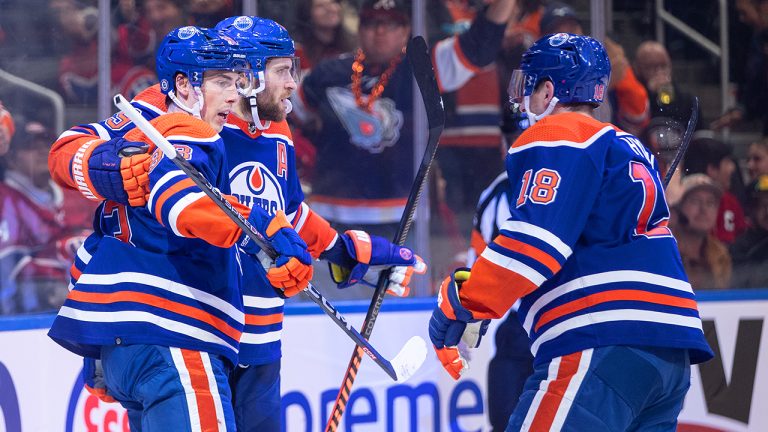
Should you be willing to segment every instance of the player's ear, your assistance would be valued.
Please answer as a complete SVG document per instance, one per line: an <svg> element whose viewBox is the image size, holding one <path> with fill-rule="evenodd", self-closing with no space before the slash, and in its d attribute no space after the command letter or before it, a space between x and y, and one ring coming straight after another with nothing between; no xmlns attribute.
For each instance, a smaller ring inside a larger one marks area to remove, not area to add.
<svg viewBox="0 0 768 432"><path fill-rule="evenodd" d="M191 87L188 78L184 75L179 73L175 77L175 92L177 96L184 99L188 98L191 91Z"/></svg>

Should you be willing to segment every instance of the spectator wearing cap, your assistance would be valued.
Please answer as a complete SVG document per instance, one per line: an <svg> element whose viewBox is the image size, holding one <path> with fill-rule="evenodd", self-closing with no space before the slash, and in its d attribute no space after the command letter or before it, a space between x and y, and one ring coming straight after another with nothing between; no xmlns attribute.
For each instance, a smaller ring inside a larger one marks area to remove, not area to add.
<svg viewBox="0 0 768 432"><path fill-rule="evenodd" d="M613 119L606 119L632 134L639 135L650 119L650 114L648 94L646 90L636 77L621 45L606 36L603 43L609 57L612 69L609 85L609 96L607 100L610 104L610 115ZM548 4L545 8L540 21L541 35L556 33L585 34L575 10L570 6L564 3L556 1Z"/></svg>
<svg viewBox="0 0 768 432"><path fill-rule="evenodd" d="M678 122L685 124L691 115L693 96L680 88L677 82L673 80L671 60L669 53L661 43L654 41L645 41L640 44L635 53L634 68L637 77L647 90L651 109L650 118L660 117L671 118ZM697 127L701 126L702 122L698 122ZM699 108L699 118L701 118L701 113Z"/></svg>
<svg viewBox="0 0 768 432"><path fill-rule="evenodd" d="M754 182L750 192L750 197L747 208L753 224L745 233L738 237L730 249L733 262L733 270L732 287L737 288L768 288L768 175L762 175Z"/></svg>
<svg viewBox="0 0 768 432"><path fill-rule="evenodd" d="M683 264L691 286L695 289L724 289L730 286L732 266L730 256L727 247L711 234L717 219L717 211L722 193L721 187L705 174L694 174L684 177L682 182L683 192L679 202L675 206L676 218L671 222L670 226L676 238Z"/></svg>
<svg viewBox="0 0 768 432"><path fill-rule="evenodd" d="M0 184L0 263L0 314L49 311L59 307L67 293L67 271L74 256L74 251L84 237L78 227L71 228L67 226L63 206L63 191L51 181L47 166L49 144L56 138L39 123L31 122L21 127L14 137L8 153L4 157L8 163L5 178ZM73 202L80 204L79 199Z"/></svg>
<svg viewBox="0 0 768 432"><path fill-rule="evenodd" d="M736 237L746 230L747 224L742 205L732 191L733 180L739 181L738 172L735 162L732 156L732 147L716 139L707 137L699 137L692 141L684 159L685 170L687 174L705 174L718 184L722 191L718 214L717 222L713 233L719 240L727 244L733 243Z"/></svg>
<svg viewBox="0 0 768 432"><path fill-rule="evenodd" d="M316 172L323 172L312 182L312 209L342 231L352 227L389 238L394 235L408 196L414 174L414 137L427 131L413 129L413 81L410 65L404 59L404 51L411 34L411 3L407 0L365 0L360 12L359 49L347 55L321 63L303 80L294 109L302 121L301 130L317 149ZM515 0L493 0L482 13L478 13L468 30L432 44L432 57L438 84L443 92L454 91L461 87L482 68L494 60L499 49L505 26L514 6Z"/></svg>

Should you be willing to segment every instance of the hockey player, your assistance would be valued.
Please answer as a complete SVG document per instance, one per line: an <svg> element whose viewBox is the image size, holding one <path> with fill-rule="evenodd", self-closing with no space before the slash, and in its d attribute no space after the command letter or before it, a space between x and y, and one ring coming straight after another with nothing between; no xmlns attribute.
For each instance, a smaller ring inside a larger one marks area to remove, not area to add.
<svg viewBox="0 0 768 432"><path fill-rule="evenodd" d="M369 265L399 265L392 274L391 292L407 296L409 279L414 269L423 273L427 268L406 248L400 248L372 235L371 250L358 255L357 245L364 245L365 234L361 233L359 239L347 234L339 235L304 203L295 168L295 155L290 131L285 120L289 104L287 97L296 87L293 43L284 28L273 21L254 17L232 17L216 26L251 49L248 54L259 81L246 93L253 96L237 104L220 134L225 144L232 193L244 205L265 208L270 214L282 210L309 246L309 252L315 258L328 249L323 258L333 259L343 265L335 267L340 289L360 281ZM244 280L245 327L241 339L239 362L231 377L238 430L280 431L279 382L282 325L284 300L277 295L265 277L263 269L253 263L243 262ZM106 140L103 151L116 162L83 164L82 172L92 179L97 176L102 181L90 182L101 196L133 205L143 205L149 195L145 188L147 163L143 154L119 159L119 152L126 147L130 155L137 150L136 144L126 143L111 145ZM63 135L54 146L57 150L51 153L51 165L61 166L69 172L69 161L76 148L73 137L84 141L94 139L87 133L99 127L91 125L86 128L74 128ZM165 112L166 107L158 86L154 86L135 98L133 104L148 119ZM75 186L68 176L60 176L71 187Z"/></svg>
<svg viewBox="0 0 768 432"><path fill-rule="evenodd" d="M126 207L106 200L97 211L95 232L77 254L85 265L80 275L75 269L76 282L48 334L62 346L82 356L101 359L108 392L127 409L131 430L236 430L227 374L237 362L238 346L244 323L243 302L241 290L241 264L251 261L258 250L239 229L198 187L157 149L151 155L148 182L151 194L145 207ZM158 49L156 64L162 92L168 97L168 112L151 121L172 143L179 153L225 194L230 190L223 144L218 134L239 97L237 89L250 87L246 56L235 42L207 29L184 27L170 32ZM231 196L227 197L278 250L277 266L266 274L271 284L290 292L305 288L313 269L305 245L279 211L271 217L261 207L247 208ZM120 114L103 123L92 127L91 131L128 130L123 140L138 143L149 141ZM104 140L93 136L74 157L84 166L93 154L88 149ZM238 256L236 241L249 256ZM75 174L87 176L87 172L72 170Z"/></svg>
<svg viewBox="0 0 768 432"><path fill-rule="evenodd" d="M506 159L507 172L515 193L511 215L491 244L484 250L471 270L462 268L444 280L428 329L439 359L452 377L457 380L469 365L456 348L460 339L476 347L490 319L499 318L520 298L519 317L531 340L534 368L506 430L632 430L653 426L655 430L674 430L690 380L690 364L709 360L713 355L704 337L694 295L684 272L676 244L667 226L669 214L655 160L635 137L592 117L593 110L602 103L610 74L610 64L603 45L590 37L561 33L543 37L527 50L509 85L511 101L519 103L532 124L514 143Z"/></svg>

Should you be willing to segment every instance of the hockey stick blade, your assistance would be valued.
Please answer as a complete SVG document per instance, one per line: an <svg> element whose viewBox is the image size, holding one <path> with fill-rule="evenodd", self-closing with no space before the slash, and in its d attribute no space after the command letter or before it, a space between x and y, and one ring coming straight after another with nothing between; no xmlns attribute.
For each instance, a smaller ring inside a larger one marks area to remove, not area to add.
<svg viewBox="0 0 768 432"><path fill-rule="evenodd" d="M445 124L445 113L428 47L423 37L418 36L411 39L407 45L406 56L410 64L426 110L428 127L428 139L420 165L412 185L393 243L403 246L406 239L425 183L437 150L439 139ZM357 374L363 353L361 349L357 348L352 353L335 402L330 414L325 432L335 431L342 417ZM384 299L391 269L387 269L381 272L362 328L362 336L370 338Z"/></svg>
<svg viewBox="0 0 768 432"><path fill-rule="evenodd" d="M414 336L408 340L399 353L395 356L391 362L393 368L396 372L397 376L397 382L401 383L407 380L419 369L426 359L428 350L425 340L419 336Z"/></svg>
<svg viewBox="0 0 768 432"><path fill-rule="evenodd" d="M140 130L178 167L231 219L273 260L277 255L275 249L254 229L243 215L239 213L205 177L205 176L180 155L176 151L172 144L128 102L129 101L119 94L114 97L114 103L122 112ZM394 380L398 381L398 375L390 362L380 355L376 349L355 329L350 325L342 314L325 299L311 283L301 292L321 308L364 352ZM407 364L399 367L408 372Z"/></svg>
<svg viewBox="0 0 768 432"><path fill-rule="evenodd" d="M663 180L663 188L666 189L679 163L686 153L696 126L698 120L699 108L699 101L697 96L692 96L692 111L685 131L681 140L680 146Z"/></svg>

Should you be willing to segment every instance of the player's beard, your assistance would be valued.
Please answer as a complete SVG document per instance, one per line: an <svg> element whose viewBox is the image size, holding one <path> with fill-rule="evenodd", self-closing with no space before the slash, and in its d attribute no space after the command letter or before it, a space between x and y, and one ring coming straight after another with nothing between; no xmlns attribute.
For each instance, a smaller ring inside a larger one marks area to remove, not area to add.
<svg viewBox="0 0 768 432"><path fill-rule="evenodd" d="M285 110L281 105L279 100L275 101L273 92L265 92L257 94L257 100L259 116L262 121L273 121L277 122L285 120L286 115Z"/></svg>

